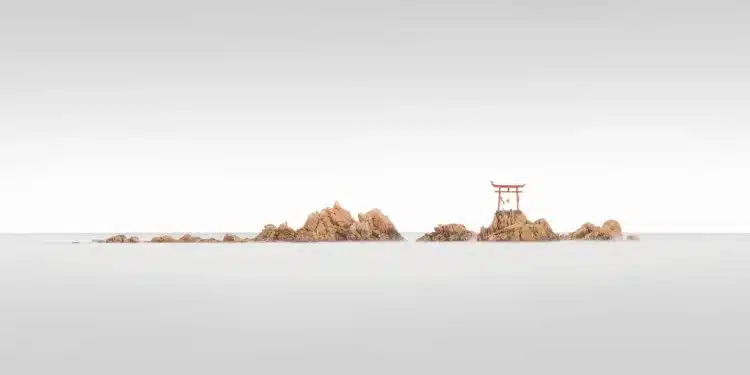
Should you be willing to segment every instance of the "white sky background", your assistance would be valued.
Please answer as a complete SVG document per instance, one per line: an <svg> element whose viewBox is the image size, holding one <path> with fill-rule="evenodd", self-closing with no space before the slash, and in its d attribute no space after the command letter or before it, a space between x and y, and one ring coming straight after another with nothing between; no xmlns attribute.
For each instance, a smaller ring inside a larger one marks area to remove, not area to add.
<svg viewBox="0 0 750 375"><path fill-rule="evenodd" d="M531 218L546 217L557 231L573 230L585 221L600 222L614 216L633 232L750 232L747 142L750 138L750 28L745 19L750 7L742 2L621 2L604 6L597 2L537 1L519 3L415 2L172 2L161 0L113 5L85 1L0 3L0 232L257 231L267 222L301 225L309 212L331 205L337 199L355 214L378 206L404 231L425 231L440 222L463 222L475 229L489 222L497 201L488 181L529 184L521 206Z"/></svg>

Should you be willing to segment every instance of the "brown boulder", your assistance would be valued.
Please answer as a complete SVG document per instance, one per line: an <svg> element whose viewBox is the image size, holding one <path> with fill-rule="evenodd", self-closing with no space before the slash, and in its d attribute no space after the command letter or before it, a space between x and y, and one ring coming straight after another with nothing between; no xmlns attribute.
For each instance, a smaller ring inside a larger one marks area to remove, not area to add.
<svg viewBox="0 0 750 375"><path fill-rule="evenodd" d="M150 242L153 243L173 243L178 242L178 240L168 235L163 235L161 236L157 236L151 239Z"/></svg>
<svg viewBox="0 0 750 375"><path fill-rule="evenodd" d="M622 234L622 228L620 224L617 220L610 219L605 222L601 227L604 230L606 230L614 234Z"/></svg>
<svg viewBox="0 0 750 375"><path fill-rule="evenodd" d="M262 242L289 242L294 241L297 235L296 231L290 227L286 222L285 222L277 227L275 225L271 224L266 225L262 231L251 241Z"/></svg>
<svg viewBox="0 0 750 375"><path fill-rule="evenodd" d="M528 223L528 219L522 211L514 210L509 211L497 211L489 228L486 228L492 232L500 231L510 226L517 224L524 224Z"/></svg>
<svg viewBox="0 0 750 375"><path fill-rule="evenodd" d="M330 208L326 208L318 212L311 213L302 228L297 231L296 241L306 242L325 241L340 241L347 240L350 235L349 228L356 222L351 214L340 205L338 201Z"/></svg>
<svg viewBox="0 0 750 375"><path fill-rule="evenodd" d="M190 235L191 234L185 234L177 240L177 242L186 243L197 243L203 240L199 237Z"/></svg>
<svg viewBox="0 0 750 375"><path fill-rule="evenodd" d="M291 241L295 239L298 233L293 229L284 221L276 230L276 237L281 241Z"/></svg>
<svg viewBox="0 0 750 375"><path fill-rule="evenodd" d="M509 211L497 211L490 226L481 228L477 240L480 241L551 241L558 240L559 236L555 234L548 222L544 219L540 219L534 222L529 221L521 211L513 210Z"/></svg>
<svg viewBox="0 0 750 375"><path fill-rule="evenodd" d="M566 239L575 240L581 240L594 233L599 232L600 228L592 223L588 222L582 225L575 231L565 236Z"/></svg>
<svg viewBox="0 0 750 375"><path fill-rule="evenodd" d="M275 240L277 228L274 224L267 224L264 228L252 241L264 242L277 241Z"/></svg>
<svg viewBox="0 0 750 375"><path fill-rule="evenodd" d="M376 240L397 241L404 240L403 236L398 231L395 226L387 216L382 213L379 209L375 208L363 214L361 212L358 216L359 222L357 226L353 225L350 228L356 227L357 229L363 226L368 230L365 231L356 231L362 236L361 240Z"/></svg>
<svg viewBox="0 0 750 375"><path fill-rule="evenodd" d="M549 223L544 219L539 219L533 222L532 228L534 237L540 240L559 240L559 236L553 231Z"/></svg>
<svg viewBox="0 0 750 375"><path fill-rule="evenodd" d="M584 224L578 229L572 233L568 234L564 239L573 240L593 240L597 241L610 240L617 240L622 239L622 228L619 222L615 220L608 220L600 227L588 222Z"/></svg>
<svg viewBox="0 0 750 375"><path fill-rule="evenodd" d="M103 241L105 243L139 243L140 239L139 238L134 236L132 237L128 237L124 235L115 235Z"/></svg>
<svg viewBox="0 0 750 375"><path fill-rule="evenodd" d="M228 243L243 243L251 241L249 240L251 239L241 237L233 234L227 233L223 238L221 242Z"/></svg>
<svg viewBox="0 0 750 375"><path fill-rule="evenodd" d="M469 241L475 233L468 230L465 225L452 223L453 224L443 224L435 226L433 232L426 234L417 240L418 241L426 242L439 241Z"/></svg>

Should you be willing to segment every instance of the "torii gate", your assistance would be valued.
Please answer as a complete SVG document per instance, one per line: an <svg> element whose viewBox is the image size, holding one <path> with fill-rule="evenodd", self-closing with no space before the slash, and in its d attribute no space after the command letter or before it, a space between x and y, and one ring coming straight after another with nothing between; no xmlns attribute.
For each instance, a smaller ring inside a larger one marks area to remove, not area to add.
<svg viewBox="0 0 750 375"><path fill-rule="evenodd" d="M498 189L494 192L498 193L498 203L497 210L501 212L502 202L503 202L502 195L504 193L515 193L516 197L516 210L520 211L520 193L523 193L518 189L525 187L525 184L496 184L490 180L492 186Z"/></svg>

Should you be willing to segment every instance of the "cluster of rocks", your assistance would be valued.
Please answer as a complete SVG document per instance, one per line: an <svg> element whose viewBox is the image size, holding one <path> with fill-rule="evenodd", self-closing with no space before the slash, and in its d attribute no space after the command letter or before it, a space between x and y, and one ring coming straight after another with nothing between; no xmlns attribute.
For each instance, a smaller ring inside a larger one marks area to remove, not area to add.
<svg viewBox="0 0 750 375"><path fill-rule="evenodd" d="M134 236L130 237L128 237L124 235L115 235L115 236L108 238L105 240L99 242L110 243L139 243L140 241L139 237Z"/></svg>
<svg viewBox="0 0 750 375"><path fill-rule="evenodd" d="M241 241L236 241L239 237L235 235L231 234L226 234L222 240L219 240L215 238L202 238L198 236L194 236L189 234L186 234L178 238L167 235L158 236L151 239L149 242L154 243L210 243L233 242L243 242Z"/></svg>
<svg viewBox="0 0 750 375"><path fill-rule="evenodd" d="M416 241L425 242L430 242L437 241L441 242L458 241L469 241L474 237L475 233L467 229L465 225L452 223L450 224L443 224L435 226L433 232L425 234Z"/></svg>
<svg viewBox="0 0 750 375"><path fill-rule="evenodd" d="M285 222L278 226L278 227L272 224L267 224L258 236L253 241L260 242L291 242L295 241L298 235L296 231L292 228Z"/></svg>
<svg viewBox="0 0 750 375"><path fill-rule="evenodd" d="M562 239L571 240L619 240L623 238L622 229L620 223L615 220L608 220L601 226L597 226L589 222L583 224L580 228L573 232L562 236Z"/></svg>
<svg viewBox="0 0 750 375"><path fill-rule="evenodd" d="M292 228L285 222L278 226L269 223L255 238L245 238L228 233L220 240L213 238L203 238L187 234L177 238L166 235L156 237L144 242L157 243L236 243L259 242L315 242L338 241L400 241L404 239L389 218L378 209L373 209L365 213L360 213L356 219L336 201L333 206L310 214L302 227L296 230ZM496 211L491 224L487 227L482 227L478 233L468 230L465 225L453 223L437 225L432 233L427 233L416 241L423 242L469 241L475 238L479 241L548 241L571 240L623 240L622 226L615 220L608 220L600 226L589 223L584 224L574 232L560 235L554 232L546 219L528 220L524 213L518 210ZM130 237L120 234L98 242L105 243L142 243L138 237ZM626 240L639 240L636 235L628 235Z"/></svg>
<svg viewBox="0 0 750 375"><path fill-rule="evenodd" d="M244 238L230 234L225 235L222 240L211 238L203 238L186 234L179 238L166 235L154 237L148 242L153 243L235 243L258 242L312 242L335 241L400 241L404 239L389 218L376 208L365 213L360 213L356 219L336 201L333 206L310 214L302 227L294 231L286 222L278 226L270 224L265 226L259 235L252 239ZM110 243L138 243L142 242L136 237L127 237L123 235L118 235L99 242Z"/></svg>
<svg viewBox="0 0 750 375"><path fill-rule="evenodd" d="M356 219L336 201L333 206L310 214L302 227L296 230L283 223L277 227L271 224L265 226L263 231L253 240L259 242L315 242L338 241L400 241L404 239L389 218L378 209L373 209L366 213L360 213Z"/></svg>
<svg viewBox="0 0 750 375"><path fill-rule="evenodd" d="M618 240L623 239L622 226L615 220L608 220L601 227L587 222L573 233L560 235L554 232L549 223L544 219L540 219L530 222L523 212L516 210L496 211L492 223L487 227L482 227L476 237L477 241L549 241L572 240ZM434 232L426 234L417 241L469 241L473 235L463 224L447 224L436 226ZM638 236L628 235L626 240L639 240Z"/></svg>
<svg viewBox="0 0 750 375"><path fill-rule="evenodd" d="M561 238L554 232L549 224L545 219L541 219L534 221L529 221L523 212L515 210L509 211L497 211L489 227L482 227L479 232L477 239L479 241L555 241Z"/></svg>
<svg viewBox="0 0 750 375"><path fill-rule="evenodd" d="M250 242L252 239L243 238L233 234L226 234L222 240L214 238L203 238L198 236L194 236L190 234L186 234L178 238L167 235L156 236L147 241L142 241L137 237L130 237L120 234L108 238L102 241L94 241L101 243L235 243Z"/></svg>

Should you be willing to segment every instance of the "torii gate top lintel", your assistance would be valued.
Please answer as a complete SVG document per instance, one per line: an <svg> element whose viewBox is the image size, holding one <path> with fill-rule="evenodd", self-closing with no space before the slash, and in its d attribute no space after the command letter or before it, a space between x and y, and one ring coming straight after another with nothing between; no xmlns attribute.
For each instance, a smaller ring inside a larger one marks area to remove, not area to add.
<svg viewBox="0 0 750 375"><path fill-rule="evenodd" d="M496 188L522 188L526 186L526 184L496 184L492 181L490 181L492 186Z"/></svg>

